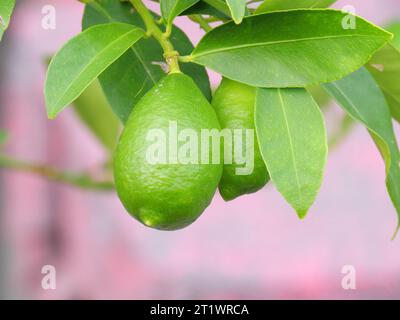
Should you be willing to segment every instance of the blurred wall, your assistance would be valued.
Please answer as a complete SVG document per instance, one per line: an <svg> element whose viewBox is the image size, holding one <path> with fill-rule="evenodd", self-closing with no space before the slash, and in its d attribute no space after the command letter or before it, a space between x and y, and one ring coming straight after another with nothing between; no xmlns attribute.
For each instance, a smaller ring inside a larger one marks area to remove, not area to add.
<svg viewBox="0 0 400 320"><path fill-rule="evenodd" d="M145 228L127 214L114 194L88 192L45 181L39 177L4 170L0 171L0 206L1 232L0 293L2 297L35 299L106 298L142 299L151 298L274 298L400 298L400 240L389 241L396 224L396 213L386 193L383 162L365 130L358 126L344 143L330 153L324 184L315 204L304 221L299 221L293 211L271 185L256 193L225 204L217 194L212 204L195 224L181 231L168 233ZM2 66L1 76L0 125L11 133L5 150L18 157L71 170L95 170L106 158L100 146L70 110L66 110L55 120L47 121L42 93L45 72L44 59L55 52L65 41L80 31L82 5L76 1L21 0L0 51ZM381 25L400 16L399 0L338 1L336 7L353 4L358 14ZM57 9L57 29L48 31L41 29L42 7L50 2ZM57 273L57 290L44 290L41 285L42 277L41 270L44 265L55 265ZM357 273L357 289L348 291L341 287L343 265L353 265ZM197 42L203 33L185 18L178 18L178 24L190 33L192 39ZM338 107L328 116L334 121L341 113ZM212 73L212 82L215 86L220 78Z"/></svg>

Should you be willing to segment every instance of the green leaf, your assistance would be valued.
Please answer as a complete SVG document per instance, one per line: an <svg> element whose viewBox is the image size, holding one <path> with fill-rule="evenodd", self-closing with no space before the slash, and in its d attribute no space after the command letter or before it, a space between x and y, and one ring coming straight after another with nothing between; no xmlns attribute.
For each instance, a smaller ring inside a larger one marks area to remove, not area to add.
<svg viewBox="0 0 400 320"><path fill-rule="evenodd" d="M329 145L330 150L339 145L351 132L355 125L355 120L346 113L347 114L344 114L340 120L338 128L332 133L329 139L328 145Z"/></svg>
<svg viewBox="0 0 400 320"><path fill-rule="evenodd" d="M342 20L349 15L333 9L315 10L308 10L282 11L246 17L240 25L230 22L214 29L206 34L190 56L186 60L198 63L220 73L227 78L258 87L302 87L336 80L358 69L368 61L373 53L385 45L391 38L391 34L375 26L361 18L356 17L357 29L343 29Z"/></svg>
<svg viewBox="0 0 400 320"><path fill-rule="evenodd" d="M394 34L394 38L392 42L393 45L399 50L400 50L400 22L397 22L390 24L386 29Z"/></svg>
<svg viewBox="0 0 400 320"><path fill-rule="evenodd" d="M113 151L120 132L120 123L112 111L105 97L98 80L95 80L73 103L75 111L81 120L91 131L98 139L109 151Z"/></svg>
<svg viewBox="0 0 400 320"><path fill-rule="evenodd" d="M255 124L261 152L272 180L278 190L296 211L300 218L304 218L308 210L314 201L322 182L327 155L327 137L322 113L310 94L304 89L272 89L260 88L257 93L255 115Z"/></svg>
<svg viewBox="0 0 400 320"><path fill-rule="evenodd" d="M246 0L227 0L227 4L230 10L232 18L236 24L240 24L241 23L246 11Z"/></svg>
<svg viewBox="0 0 400 320"><path fill-rule="evenodd" d="M146 38L137 43L100 75L99 80L105 94L115 114L120 118L122 122L126 121L134 106L143 96L146 92L154 86L165 74L160 65L164 60L162 48L157 41L152 38ZM94 25L112 22L120 22L132 24L144 28L143 22L139 15L131 10L132 6L128 3L123 3L113 0L103 0L98 2L94 1L89 5L86 6L83 21L83 28L85 29ZM211 91L208 76L204 67L195 64L189 63L181 65L182 71L193 79L208 100L211 100ZM193 46L188 38L180 29L173 27L170 39L176 49L182 54L189 54L193 50Z"/></svg>
<svg viewBox="0 0 400 320"><path fill-rule="evenodd" d="M198 2L200 0L161 0L160 3L160 7L162 15L165 21L169 24L171 24L175 18L177 16Z"/></svg>
<svg viewBox="0 0 400 320"><path fill-rule="evenodd" d="M321 109L322 110L326 109L331 101L331 97L328 93L327 95L326 91L319 85L315 86L312 86L307 88L307 90L312 96Z"/></svg>
<svg viewBox="0 0 400 320"><path fill-rule="evenodd" d="M330 6L338 0L266 0L256 9L255 14L277 11L282 10L300 9L317 8L326 8Z"/></svg>
<svg viewBox="0 0 400 320"><path fill-rule="evenodd" d="M400 79L400 51L391 45L387 45L376 53L367 65L367 67L381 88L385 96L390 108L392 116L398 121L400 122L400 87L399 83Z"/></svg>
<svg viewBox="0 0 400 320"><path fill-rule="evenodd" d="M100 74L136 42L145 35L143 30L128 24L115 23L96 26L86 30L70 40L54 57L51 62L48 69L45 87L45 92L47 112L49 117L53 118L69 104L75 100Z"/></svg>
<svg viewBox="0 0 400 320"><path fill-rule="evenodd" d="M7 133L5 131L1 130L0 131L0 145L4 144L7 139Z"/></svg>
<svg viewBox="0 0 400 320"><path fill-rule="evenodd" d="M189 8L181 13L181 15L186 15L199 14L212 16L223 19L230 19L230 15L229 14L227 15L216 9L205 2L203 1L199 1L199 2Z"/></svg>
<svg viewBox="0 0 400 320"><path fill-rule="evenodd" d="M396 209L400 220L400 166L399 168L400 155L393 128L389 108L382 93L374 79L366 69L362 68L356 72L334 83L324 85L327 91L332 95L348 114L366 126L375 142L386 164L386 183L389 194Z"/></svg>
<svg viewBox="0 0 400 320"><path fill-rule="evenodd" d="M8 28L13 10L15 6L15 0L1 0L0 7L0 42L6 29Z"/></svg>
<svg viewBox="0 0 400 320"><path fill-rule="evenodd" d="M230 12L231 12L225 0L202 0L206 3L212 7L213 7L225 15L229 17L230 17Z"/></svg>

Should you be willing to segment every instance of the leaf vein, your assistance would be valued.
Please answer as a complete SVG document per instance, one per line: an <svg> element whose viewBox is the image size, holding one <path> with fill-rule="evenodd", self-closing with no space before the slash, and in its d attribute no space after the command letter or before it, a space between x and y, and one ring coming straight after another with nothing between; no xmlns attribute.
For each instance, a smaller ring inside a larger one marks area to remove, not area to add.
<svg viewBox="0 0 400 320"><path fill-rule="evenodd" d="M298 173L298 167L297 169L296 159L294 151L293 140L292 142L291 132L287 117L287 113L286 113L284 101L281 93L281 89L277 89L278 91L279 99L282 107L282 111L284 116L286 128L288 133L288 137L291 151L291 156L296 178L297 187L298 195L300 203L302 203L302 197L300 185L300 181Z"/></svg>
<svg viewBox="0 0 400 320"><path fill-rule="evenodd" d="M208 55L215 53L219 53L227 51L235 50L247 48L266 46L281 44L300 42L310 41L317 40L323 40L340 38L355 37L383 38L380 36L365 35L355 34L349 35L338 35L319 37L314 37L295 39L282 40L276 41L266 42L262 42L247 44L238 45L211 50L203 52L198 54L194 53L191 57L195 58Z"/></svg>

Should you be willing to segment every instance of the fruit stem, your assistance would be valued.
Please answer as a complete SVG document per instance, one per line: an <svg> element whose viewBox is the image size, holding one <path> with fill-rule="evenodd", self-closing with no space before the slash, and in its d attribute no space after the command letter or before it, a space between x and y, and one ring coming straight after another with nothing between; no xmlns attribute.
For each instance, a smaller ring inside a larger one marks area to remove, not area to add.
<svg viewBox="0 0 400 320"><path fill-rule="evenodd" d="M141 17L146 27L147 34L154 37L160 44L163 49L164 53L164 57L169 67L169 73L179 73L180 69L178 59L179 54L174 48L172 44L169 40L169 35L171 30L167 30L164 34L157 25L155 21L153 16L148 9L141 0L129 0L132 5L136 10Z"/></svg>
<svg viewBox="0 0 400 320"><path fill-rule="evenodd" d="M35 174L46 178L53 181L71 185L79 188L100 191L110 191L114 190L114 186L113 182L109 181L98 181L85 174L79 175L74 174L60 171L52 167L41 165L32 164L27 162L12 158L5 155L0 155L0 169L3 168L12 169L24 172Z"/></svg>

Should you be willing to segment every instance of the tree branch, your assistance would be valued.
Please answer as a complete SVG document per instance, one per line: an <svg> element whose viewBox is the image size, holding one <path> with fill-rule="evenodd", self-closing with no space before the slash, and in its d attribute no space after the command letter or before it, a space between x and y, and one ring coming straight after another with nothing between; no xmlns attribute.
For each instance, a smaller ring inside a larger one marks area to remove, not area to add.
<svg viewBox="0 0 400 320"><path fill-rule="evenodd" d="M67 172L60 171L52 167L41 165L32 164L27 162L12 158L4 155L0 155L0 168L13 169L19 171L35 174L53 181L62 183L74 186L79 188L100 191L109 191L114 190L114 185L112 181L99 181L95 180L87 174L79 174L79 175Z"/></svg>

